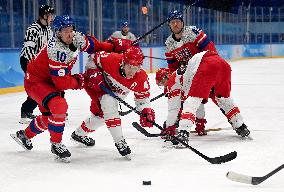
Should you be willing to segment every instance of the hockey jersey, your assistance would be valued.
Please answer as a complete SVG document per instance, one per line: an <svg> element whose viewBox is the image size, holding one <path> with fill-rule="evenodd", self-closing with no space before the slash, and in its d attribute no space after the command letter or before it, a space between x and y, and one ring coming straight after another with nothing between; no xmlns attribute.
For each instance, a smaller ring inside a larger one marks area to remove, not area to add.
<svg viewBox="0 0 284 192"><path fill-rule="evenodd" d="M114 53L109 53L102 51L92 55L92 62L88 62L85 69L91 69L98 68L102 70L104 74L104 78L107 84L111 90L123 98L124 98L128 95L130 91L134 92L134 98L137 108L139 111L146 107L150 107L150 103L149 99L150 93L150 87L147 73L142 69L137 72L133 78L127 78L123 76L121 72L123 56L122 54Z"/></svg>
<svg viewBox="0 0 284 192"><path fill-rule="evenodd" d="M195 26L185 26L183 30L181 39L179 40L175 39L173 34L168 37L165 43L166 47L166 51L165 55L167 60L168 66L171 71L172 72L179 68L181 64L187 65L186 64L191 57L197 53L207 50L217 53L217 51L213 42L209 40L209 39L205 33L200 29Z"/></svg>
<svg viewBox="0 0 284 192"><path fill-rule="evenodd" d="M78 32L75 32L72 45L68 45L64 43L58 38L54 36L49 40L47 45L40 51L38 55L31 60L28 66L26 75L25 80L31 82L42 82L53 85L60 91L68 89L77 89L78 83L76 79L71 76L71 71L77 59L79 51L83 51L93 53L94 51L99 50L103 48L102 44L93 37L88 37Z"/></svg>

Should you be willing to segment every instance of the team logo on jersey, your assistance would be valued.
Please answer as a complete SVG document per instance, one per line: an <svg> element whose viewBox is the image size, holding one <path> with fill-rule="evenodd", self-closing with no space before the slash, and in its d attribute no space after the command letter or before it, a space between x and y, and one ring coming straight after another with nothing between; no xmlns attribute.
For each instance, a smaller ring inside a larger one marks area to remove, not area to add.
<svg viewBox="0 0 284 192"><path fill-rule="evenodd" d="M59 70L58 71L58 76L65 76L65 69L61 69Z"/></svg>

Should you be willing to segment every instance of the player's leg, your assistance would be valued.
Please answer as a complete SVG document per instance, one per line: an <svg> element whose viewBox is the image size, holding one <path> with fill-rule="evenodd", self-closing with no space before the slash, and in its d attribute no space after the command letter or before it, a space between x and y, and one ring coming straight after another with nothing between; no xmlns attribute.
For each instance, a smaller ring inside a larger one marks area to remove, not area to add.
<svg viewBox="0 0 284 192"><path fill-rule="evenodd" d="M125 140L123 136L121 124L121 120L118 111L118 104L117 100L109 95L106 94L101 97L101 108L103 112L106 125L112 136L116 146L119 152L122 156L126 156L130 154L132 152L131 151Z"/></svg>
<svg viewBox="0 0 284 192"><path fill-rule="evenodd" d="M103 125L104 125L103 113L100 106L99 102L99 98L93 98L91 104L90 109L91 113L90 117L86 118L76 130L72 133L71 138L76 141L81 143L87 146L94 146L95 144L95 140L88 136L87 137L88 134L93 132Z"/></svg>
<svg viewBox="0 0 284 192"><path fill-rule="evenodd" d="M33 148L32 144L31 139L37 135L43 132L47 129L48 124L48 120L47 116L44 115L49 110L40 105L39 104L39 108L43 115L39 115L35 119L31 121L29 125L26 129L17 131L16 134L12 134L11 136L17 141L17 143L21 144L25 149L30 150ZM39 83L35 83L31 86L28 82L27 87L25 83L25 88L29 96L36 101L36 102L41 104L43 99L52 91L53 91L53 88L44 84Z"/></svg>
<svg viewBox="0 0 284 192"><path fill-rule="evenodd" d="M233 99L229 97L230 98L219 97L221 98L216 97L216 101L218 102L218 106L223 109L227 118L238 135L242 136L243 137L248 136L250 133L244 121L239 109L235 104L233 101Z"/></svg>
<svg viewBox="0 0 284 192"><path fill-rule="evenodd" d="M32 98L28 96L26 100L22 105L21 110L21 118L19 122L20 123L22 124L26 124L33 120L36 117L33 114L34 109L37 107L37 102L32 99Z"/></svg>
<svg viewBox="0 0 284 192"><path fill-rule="evenodd" d="M198 135L201 136L203 135L207 135L207 132L205 130L205 125L207 122L205 118L205 104L203 103L202 102L196 112L196 118L195 123L196 125L195 129Z"/></svg>
<svg viewBox="0 0 284 192"><path fill-rule="evenodd" d="M182 111L179 123L178 131L178 135L177 137L181 140L187 143L191 127L192 127L195 122L196 116L196 112L200 105L203 99L198 97L193 97L189 96L183 104L183 111Z"/></svg>
<svg viewBox="0 0 284 192"><path fill-rule="evenodd" d="M51 150L51 152L61 159L70 158L71 154L64 144L62 142L62 138L65 126L65 122L66 114L68 107L68 105L65 99L60 96L60 94L52 93L46 97L43 101L43 107L48 108L51 114L48 118L48 130L50 134Z"/></svg>
<svg viewBox="0 0 284 192"><path fill-rule="evenodd" d="M219 61L220 71L222 71L217 78L215 86L215 99L216 101L218 106L223 110L225 115L232 126L235 130L237 134L243 137L248 136L250 133L244 121L239 109L235 104L230 96L231 86L231 69L229 64L224 60L220 58L219 57Z"/></svg>
<svg viewBox="0 0 284 192"><path fill-rule="evenodd" d="M72 133L71 138L76 141L81 143L87 146L94 146L95 144L95 140L92 138L86 135L93 132L103 125L105 123L103 118L99 116L94 116L96 115L91 114L91 116L85 119L79 127Z"/></svg>

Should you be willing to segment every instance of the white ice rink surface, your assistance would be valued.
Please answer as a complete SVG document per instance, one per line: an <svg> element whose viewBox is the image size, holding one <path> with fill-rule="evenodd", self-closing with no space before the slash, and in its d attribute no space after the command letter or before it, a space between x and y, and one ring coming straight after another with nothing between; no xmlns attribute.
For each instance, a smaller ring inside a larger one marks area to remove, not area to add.
<svg viewBox="0 0 284 192"><path fill-rule="evenodd" d="M69 104L69 119L66 124L63 141L72 153L71 163L67 164L55 161L50 151L49 134L45 132L32 140L34 147L31 151L25 151L8 135L26 127L18 123L21 103L25 100L25 93L0 95L0 119L1 123L0 134L0 192L43 192L52 191L81 192L85 191L100 192L180 192L185 191L190 192L233 192L237 191L246 192L284 192L284 169L259 185L255 186L233 182L227 179L225 175L229 170L253 176L262 176L284 163L284 59L260 59L232 62L232 96L239 107L250 130L254 141L241 140L233 130L211 132L206 136L202 137L191 135L189 144L208 156L213 157L223 155L234 150L238 152L237 158L233 161L218 165L212 165L188 149L173 149L165 148L163 141L159 138L147 138L131 126L132 121L139 121L139 117L134 113L124 116L122 120L124 135L132 151L132 160L128 161L120 156L106 127L102 127L96 132L90 135L96 139L96 146L87 148L77 144L70 140L70 136L76 127L80 125L82 120L89 115L89 104L90 100L84 91L67 91L66 97ZM206 106L207 128L228 127L228 123L216 106L210 100ZM164 97L153 102L153 107L156 112L156 120L161 126L167 115L167 102ZM154 75L150 75L152 88L151 98L163 92L154 83ZM142 186L142 180L152 180L152 186ZM133 96L129 95L126 101L134 107ZM156 133L160 131L156 128L151 128L151 132ZM126 106L121 109L127 110Z"/></svg>

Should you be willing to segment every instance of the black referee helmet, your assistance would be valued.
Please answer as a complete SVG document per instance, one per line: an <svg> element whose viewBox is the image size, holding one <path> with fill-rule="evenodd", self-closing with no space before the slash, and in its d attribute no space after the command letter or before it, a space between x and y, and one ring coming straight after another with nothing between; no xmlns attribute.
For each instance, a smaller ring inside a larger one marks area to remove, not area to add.
<svg viewBox="0 0 284 192"><path fill-rule="evenodd" d="M49 14L54 14L55 10L54 12L54 8L50 7L52 6L46 5L41 5L39 9L39 16L43 17L44 15Z"/></svg>

